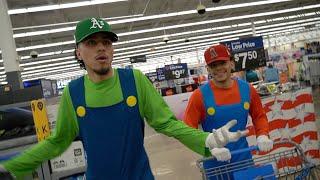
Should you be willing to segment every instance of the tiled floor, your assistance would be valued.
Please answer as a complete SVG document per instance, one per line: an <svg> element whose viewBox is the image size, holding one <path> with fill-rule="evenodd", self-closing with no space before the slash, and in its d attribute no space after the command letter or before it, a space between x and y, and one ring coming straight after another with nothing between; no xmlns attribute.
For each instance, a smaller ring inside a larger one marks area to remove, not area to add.
<svg viewBox="0 0 320 180"><path fill-rule="evenodd" d="M145 146L147 150L149 157L151 166L156 179L159 180L197 180L201 179L201 175L199 170L196 166L196 160L202 157L198 155L185 147L180 143L176 140L157 133L148 126L146 126L146 133ZM316 115L317 121L317 125L320 133L320 88L318 87L313 89L313 93Z"/></svg>

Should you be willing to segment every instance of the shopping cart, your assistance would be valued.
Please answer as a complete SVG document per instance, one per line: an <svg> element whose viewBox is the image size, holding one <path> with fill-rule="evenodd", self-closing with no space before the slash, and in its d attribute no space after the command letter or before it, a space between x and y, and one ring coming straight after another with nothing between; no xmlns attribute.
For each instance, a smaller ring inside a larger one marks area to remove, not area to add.
<svg viewBox="0 0 320 180"><path fill-rule="evenodd" d="M237 180L245 180L258 179L256 180L290 179L299 180L304 179L308 179L312 178L314 180L320 179L318 175L310 170L316 166L308 162L305 156L301 147L297 144L291 141L278 141L280 142L275 142L274 146L281 145L289 146L288 150L282 152L270 153L269 154L257 157L253 157L252 159L244 160L236 162L227 163L223 165L206 169L203 164L207 161L212 161L216 160L213 157L209 158L204 158L197 161L197 165L200 169L204 180L213 180L211 179L220 180L232 179ZM251 146L251 147L234 151L231 152L231 155L242 154L240 153L256 150L258 150L257 146Z"/></svg>

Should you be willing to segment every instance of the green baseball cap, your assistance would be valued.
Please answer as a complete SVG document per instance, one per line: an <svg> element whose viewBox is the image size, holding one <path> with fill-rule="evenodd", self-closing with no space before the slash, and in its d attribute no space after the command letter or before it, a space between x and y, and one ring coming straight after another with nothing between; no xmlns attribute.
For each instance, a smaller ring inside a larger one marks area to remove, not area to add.
<svg viewBox="0 0 320 180"><path fill-rule="evenodd" d="M82 41L87 37L95 33L99 32L103 32L109 35L112 42L114 42L118 41L118 36L114 33L111 31L111 27L107 22L100 18L88 18L77 23L75 34L75 36L76 44Z"/></svg>

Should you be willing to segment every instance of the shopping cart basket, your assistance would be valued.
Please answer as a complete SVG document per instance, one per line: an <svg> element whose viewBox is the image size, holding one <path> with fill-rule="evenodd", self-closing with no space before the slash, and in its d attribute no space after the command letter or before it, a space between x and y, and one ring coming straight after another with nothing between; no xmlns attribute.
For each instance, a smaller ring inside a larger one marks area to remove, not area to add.
<svg viewBox="0 0 320 180"><path fill-rule="evenodd" d="M266 155L255 157L251 159L228 163L220 166L205 169L203 163L207 161L212 161L216 160L212 157L208 158L204 158L197 161L197 165L200 169L204 180L214 179L217 180L224 180L229 179L240 180L248 180L255 179L259 180L288 179L296 179L294 180L308 179L313 178L311 179L316 180L318 177L310 169L316 166L308 162L305 156L301 147L297 144L291 141L278 141L280 142L275 142L274 146L287 144L285 145L291 147L282 152L270 153ZM238 154L254 150L258 150L258 146L251 146L251 147L230 152L232 156Z"/></svg>

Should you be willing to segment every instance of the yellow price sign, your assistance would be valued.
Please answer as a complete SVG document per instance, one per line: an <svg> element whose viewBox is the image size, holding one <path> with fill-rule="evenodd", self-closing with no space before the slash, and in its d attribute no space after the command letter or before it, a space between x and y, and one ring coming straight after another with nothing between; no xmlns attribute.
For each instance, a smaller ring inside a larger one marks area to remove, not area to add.
<svg viewBox="0 0 320 180"><path fill-rule="evenodd" d="M39 142L47 138L50 134L50 129L49 122L47 114L46 105L45 107L44 99L38 99L40 100L35 100L31 101L31 106L34 122L36 130L37 137Z"/></svg>

